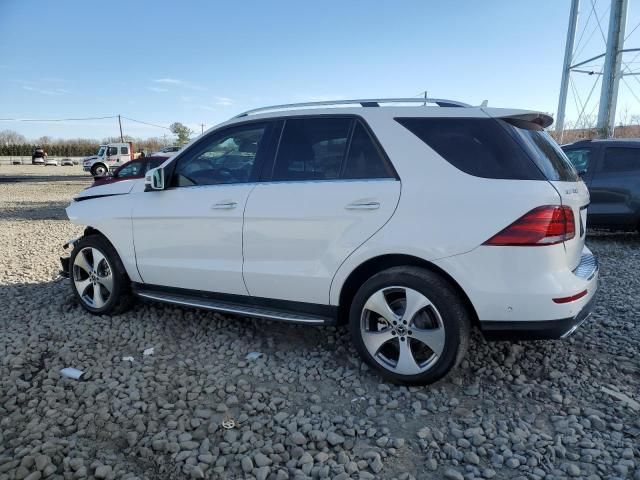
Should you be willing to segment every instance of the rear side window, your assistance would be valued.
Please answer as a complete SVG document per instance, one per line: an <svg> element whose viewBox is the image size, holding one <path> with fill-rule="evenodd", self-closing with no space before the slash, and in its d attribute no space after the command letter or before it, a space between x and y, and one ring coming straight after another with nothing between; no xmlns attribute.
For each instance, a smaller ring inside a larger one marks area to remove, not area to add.
<svg viewBox="0 0 640 480"><path fill-rule="evenodd" d="M394 177L394 172L391 170L370 136L364 127L360 122L356 122L348 152L342 177L340 178L349 179L365 179L388 178Z"/></svg>
<svg viewBox="0 0 640 480"><path fill-rule="evenodd" d="M576 149L572 150L564 150L565 154L578 172L587 172L588 170L591 152L591 149Z"/></svg>
<svg viewBox="0 0 640 480"><path fill-rule="evenodd" d="M534 180L544 180L541 172L531 160L522 147L497 120L490 118L397 118L396 120L419 138L453 166L468 174L484 178Z"/></svg>
<svg viewBox="0 0 640 480"><path fill-rule="evenodd" d="M602 167L602 171L609 172L635 171L640 170L640 148L608 147L605 151L604 161Z"/></svg>
<svg viewBox="0 0 640 480"><path fill-rule="evenodd" d="M351 129L352 119L348 118L301 118L286 120L279 145L272 178L274 181L329 180L338 178L346 150L348 137Z"/></svg>
<svg viewBox="0 0 640 480"><path fill-rule="evenodd" d="M127 155L129 154L128 147L124 146L122 148L121 146L120 153L123 155Z"/></svg>

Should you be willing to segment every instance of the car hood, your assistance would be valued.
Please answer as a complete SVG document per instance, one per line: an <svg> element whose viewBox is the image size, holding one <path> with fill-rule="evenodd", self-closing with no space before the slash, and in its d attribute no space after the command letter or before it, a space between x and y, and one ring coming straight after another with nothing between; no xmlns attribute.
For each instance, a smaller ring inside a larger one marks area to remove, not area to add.
<svg viewBox="0 0 640 480"><path fill-rule="evenodd" d="M103 184L101 185L93 186L82 191L73 199L79 201L108 196L129 194L139 179L131 179L129 180L125 180Z"/></svg>

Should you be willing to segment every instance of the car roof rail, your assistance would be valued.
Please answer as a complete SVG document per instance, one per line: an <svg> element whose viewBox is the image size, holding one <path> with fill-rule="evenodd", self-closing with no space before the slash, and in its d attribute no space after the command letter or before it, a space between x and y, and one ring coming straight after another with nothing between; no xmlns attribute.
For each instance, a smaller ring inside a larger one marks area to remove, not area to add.
<svg viewBox="0 0 640 480"><path fill-rule="evenodd" d="M359 105L363 107L378 107L382 104L397 103L435 104L441 107L470 107L471 105L458 101L445 99L427 98L412 98L394 98L372 99L356 99L344 100L322 101L298 103L285 104L262 107L246 111L232 118L237 118L268 111L283 110L311 107L354 105Z"/></svg>

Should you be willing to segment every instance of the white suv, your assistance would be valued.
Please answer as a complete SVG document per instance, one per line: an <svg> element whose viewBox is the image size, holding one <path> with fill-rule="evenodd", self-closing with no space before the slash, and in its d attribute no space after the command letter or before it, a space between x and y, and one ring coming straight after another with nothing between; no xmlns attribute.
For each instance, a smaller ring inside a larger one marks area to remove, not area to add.
<svg viewBox="0 0 640 480"><path fill-rule="evenodd" d="M585 223L589 192L559 147L543 130L553 119L538 112L470 106L447 100L425 100L437 106L404 105L416 99L342 101L279 106L250 111L213 128L142 179L118 182L84 190L66 210L72 223L88 226L62 265L82 306L94 315L122 312L134 297L237 314L311 325L349 323L354 345L364 360L389 380L409 384L431 383L444 375L463 358L472 326L479 327L486 337L501 339L550 339L568 336L590 313L597 287L597 262L585 244Z"/></svg>

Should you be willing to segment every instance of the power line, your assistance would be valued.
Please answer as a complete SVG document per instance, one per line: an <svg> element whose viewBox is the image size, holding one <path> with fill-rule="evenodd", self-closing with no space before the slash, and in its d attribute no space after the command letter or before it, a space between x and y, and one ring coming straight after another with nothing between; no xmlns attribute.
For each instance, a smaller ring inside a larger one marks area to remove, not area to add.
<svg viewBox="0 0 640 480"><path fill-rule="evenodd" d="M45 119L23 118L1 118L0 121L7 121L30 122L51 122L74 121L101 120L104 119L112 119L117 118L117 114L113 116L93 117L75 118L53 119Z"/></svg>
<svg viewBox="0 0 640 480"><path fill-rule="evenodd" d="M172 130L168 127L151 123L142 121L127 117L123 116L121 117L124 118L124 119L138 123L147 125L151 126L168 130Z"/></svg>

